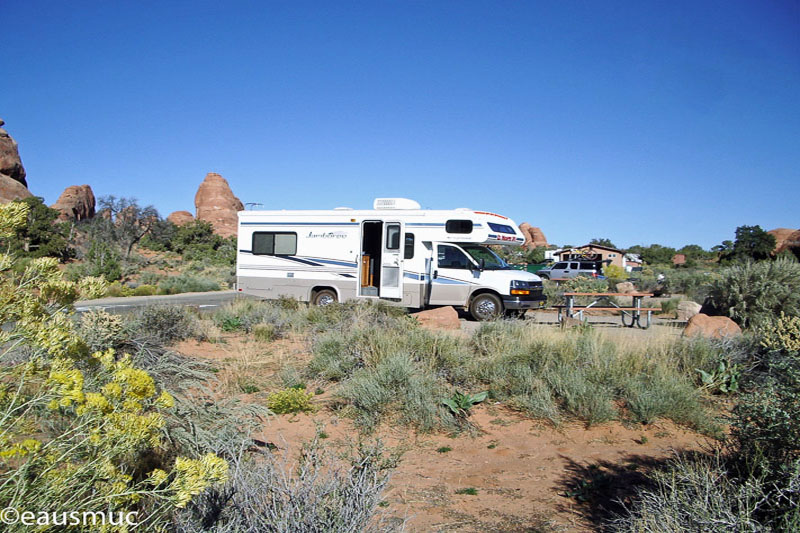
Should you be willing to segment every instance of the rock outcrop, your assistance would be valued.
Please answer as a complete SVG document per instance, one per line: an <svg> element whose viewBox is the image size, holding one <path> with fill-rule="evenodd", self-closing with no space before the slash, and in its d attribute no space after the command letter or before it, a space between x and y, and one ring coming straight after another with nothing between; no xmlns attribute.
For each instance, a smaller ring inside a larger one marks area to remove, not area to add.
<svg viewBox="0 0 800 533"><path fill-rule="evenodd" d="M794 248L800 248L800 230L785 228L777 228L767 232L775 237L776 241L776 246L774 253L779 253L787 249Z"/></svg>
<svg viewBox="0 0 800 533"><path fill-rule="evenodd" d="M541 229L537 227L533 227L525 221L518 226L525 239L523 246L528 249L531 250L541 246L545 247L549 246L547 240Z"/></svg>
<svg viewBox="0 0 800 533"><path fill-rule="evenodd" d="M20 158L17 143L2 127L6 123L0 118L0 203L4 203L33 196L27 188L26 174Z"/></svg>
<svg viewBox="0 0 800 533"><path fill-rule="evenodd" d="M417 319L421 327L436 330L460 330L460 323L458 313L453 307L448 306L422 311L409 315Z"/></svg>
<svg viewBox="0 0 800 533"><path fill-rule="evenodd" d="M26 174L19 155L17 142L1 127L6 123L0 118L0 173L20 183L27 189Z"/></svg>
<svg viewBox="0 0 800 533"><path fill-rule="evenodd" d="M694 301L689 300L685 300L678 303L677 308L677 319L681 321L687 321L696 315L700 313L702 306Z"/></svg>
<svg viewBox="0 0 800 533"><path fill-rule="evenodd" d="M716 339L741 335L741 329L734 321L727 317L723 316L709 316L703 313L699 313L689 319L688 323L683 333L683 336L690 337L699 335L708 338L714 338Z"/></svg>
<svg viewBox="0 0 800 533"><path fill-rule="evenodd" d="M190 212L186 211L175 211L168 216L167 220L171 222L177 226L181 226L190 223L194 221L194 216Z"/></svg>
<svg viewBox="0 0 800 533"><path fill-rule="evenodd" d="M50 207L59 211L59 221L79 221L93 218L95 216L96 200L90 185L75 185L66 188L55 203Z"/></svg>
<svg viewBox="0 0 800 533"><path fill-rule="evenodd" d="M636 289L633 283L627 281L625 282L621 282L616 284L616 292L626 294L636 292Z"/></svg>
<svg viewBox="0 0 800 533"><path fill-rule="evenodd" d="M227 181L220 175L216 173L208 173L199 187L195 197L196 219L210 222L214 228L215 232L224 237L236 235L238 222L237 212L243 210L244 206L240 200L234 196Z"/></svg>

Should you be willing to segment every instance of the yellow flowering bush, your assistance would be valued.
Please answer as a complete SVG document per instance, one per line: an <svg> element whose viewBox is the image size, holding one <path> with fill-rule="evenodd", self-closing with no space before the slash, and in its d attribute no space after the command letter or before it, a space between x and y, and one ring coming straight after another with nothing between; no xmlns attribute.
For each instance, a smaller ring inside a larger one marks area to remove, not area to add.
<svg viewBox="0 0 800 533"><path fill-rule="evenodd" d="M310 401L313 397L313 393L307 392L302 388L289 388L270 393L267 398L267 404L270 410L277 414L281 414L313 411L313 406Z"/></svg>
<svg viewBox="0 0 800 533"><path fill-rule="evenodd" d="M800 352L800 317L794 316L789 316L782 312L780 316L774 323L767 324L760 327L758 332L761 338L761 345L766 348L772 350L792 352Z"/></svg>
<svg viewBox="0 0 800 533"><path fill-rule="evenodd" d="M192 498L227 479L227 462L212 454L197 459L177 457L171 467L165 464L170 453L164 438L165 419L162 410L173 408L174 400L167 391L160 389L149 374L133 365L131 357L107 348L90 354L88 344L102 345L103 335L109 342L122 328L118 318L96 312L81 321L102 330L92 344L82 339L70 317L71 303L81 295L97 294L104 284L95 279L77 284L64 280L52 258L33 259L21 273L14 273L14 258L0 253L0 324L7 326L0 333L0 357L13 356L0 367L0 508L11 507L22 510L139 512L138 520L148 526L141 530L156 531L164 526L168 510L186 506ZM7 235L28 216L26 204L12 203L0 207L0 236ZM105 531L127 531L127 525L104 526ZM93 530L90 525L66 528L73 530Z"/></svg>

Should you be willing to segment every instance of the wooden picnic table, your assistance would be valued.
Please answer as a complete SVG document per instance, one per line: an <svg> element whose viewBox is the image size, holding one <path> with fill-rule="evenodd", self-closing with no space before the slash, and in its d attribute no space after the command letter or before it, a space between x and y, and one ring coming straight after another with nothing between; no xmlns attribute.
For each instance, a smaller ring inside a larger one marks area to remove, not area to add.
<svg viewBox="0 0 800 533"><path fill-rule="evenodd" d="M652 312L661 310L657 308L647 308L642 306L643 298L653 296L653 293L634 292L630 293L608 292L595 293L581 292L564 292L565 304L557 306L559 322L563 322L566 318L574 318L576 314L582 321L586 320L584 311L588 309L614 311L619 311L623 325L630 328L636 325L644 330L651 326ZM632 297L632 303L631 307L624 307L611 300L612 297ZM589 296L594 297L593 301L587 305L575 305L575 296ZM640 323L642 316L646 316L645 324ZM605 306L597 305L603 303L607 304ZM566 312L565 318L563 312Z"/></svg>

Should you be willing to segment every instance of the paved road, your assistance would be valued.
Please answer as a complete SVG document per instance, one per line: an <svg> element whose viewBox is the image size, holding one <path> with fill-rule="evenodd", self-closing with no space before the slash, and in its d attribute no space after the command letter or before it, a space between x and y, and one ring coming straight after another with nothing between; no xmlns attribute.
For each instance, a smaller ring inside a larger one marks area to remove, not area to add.
<svg viewBox="0 0 800 533"><path fill-rule="evenodd" d="M93 309L101 309L115 313L123 313L132 311L136 308L151 305L180 305L197 307L202 310L213 310L218 307L237 298L248 297L233 290L196 293L186 293L174 295L140 296L104 298L93 300L79 301L74 304L77 312L83 312Z"/></svg>

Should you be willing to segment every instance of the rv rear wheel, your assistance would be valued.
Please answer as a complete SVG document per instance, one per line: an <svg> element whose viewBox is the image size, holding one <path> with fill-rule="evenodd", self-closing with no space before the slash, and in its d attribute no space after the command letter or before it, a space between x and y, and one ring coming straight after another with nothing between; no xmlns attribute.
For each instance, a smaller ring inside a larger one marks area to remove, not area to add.
<svg viewBox="0 0 800 533"><path fill-rule="evenodd" d="M469 306L469 310L472 317L479 321L489 320L495 318L503 313L503 304L499 297L491 293L483 293L473 298Z"/></svg>
<svg viewBox="0 0 800 533"><path fill-rule="evenodd" d="M315 293L315 294L312 300L312 304L318 306L326 306L337 302L337 296L335 292L329 289L324 289Z"/></svg>

